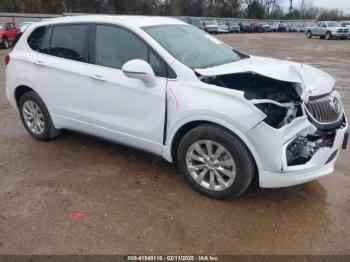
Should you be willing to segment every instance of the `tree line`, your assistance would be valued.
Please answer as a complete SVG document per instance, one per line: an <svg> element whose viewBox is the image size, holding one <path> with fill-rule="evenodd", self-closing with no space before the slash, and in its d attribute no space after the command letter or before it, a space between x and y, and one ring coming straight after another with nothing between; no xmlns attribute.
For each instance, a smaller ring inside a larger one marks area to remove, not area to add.
<svg viewBox="0 0 350 262"><path fill-rule="evenodd" d="M213 17L229 17L240 18L263 19L297 19L301 18L306 19L337 20L343 18L343 13L338 10L327 10L314 7L311 0L307 0L305 5L301 14L301 8L295 6L295 0L25 0L1 0L0 5L0 12L7 12L37 13L60 14L65 12L84 13L119 14L167 15L170 16L190 16ZM284 10L286 5L289 6L288 10Z"/></svg>

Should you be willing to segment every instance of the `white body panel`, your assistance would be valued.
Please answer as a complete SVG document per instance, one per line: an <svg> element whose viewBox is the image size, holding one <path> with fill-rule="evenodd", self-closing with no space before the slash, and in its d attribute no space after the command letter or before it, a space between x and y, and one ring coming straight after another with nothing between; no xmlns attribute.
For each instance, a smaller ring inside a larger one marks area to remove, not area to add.
<svg viewBox="0 0 350 262"><path fill-rule="evenodd" d="M6 89L7 96L13 106L17 106L15 96L16 88L23 85L33 89L45 102L56 128L67 128L89 133L120 143L128 145L160 155L169 161L173 162L172 151L174 138L178 131L186 124L198 121L213 123L229 130L239 136L249 149L257 165L261 187L282 187L306 182L332 172L336 158L325 166L325 162L334 151L340 149L347 125L338 130L333 148L321 150L306 164L296 167L287 167L284 158L285 148L292 139L301 134L312 134L316 130L306 116L297 118L291 123L278 130L269 126L263 121L266 115L244 97L243 92L207 84L199 80L194 71L178 61L151 37L143 31L140 27L167 24L186 24L176 19L152 17L112 16L85 16L60 18L38 23L28 28L10 55L11 61L7 68ZM120 70L64 59L32 51L25 40L36 27L64 23L106 23L125 27L138 35L164 59L177 75L177 79L155 78L155 87L147 87L143 81L128 77ZM299 89L301 98L306 102L310 96L322 95L332 92L335 80L325 73L309 66L286 61L256 57L251 57L237 62L205 69L196 69L197 73L207 76L242 73L253 73L282 81L291 82Z"/></svg>

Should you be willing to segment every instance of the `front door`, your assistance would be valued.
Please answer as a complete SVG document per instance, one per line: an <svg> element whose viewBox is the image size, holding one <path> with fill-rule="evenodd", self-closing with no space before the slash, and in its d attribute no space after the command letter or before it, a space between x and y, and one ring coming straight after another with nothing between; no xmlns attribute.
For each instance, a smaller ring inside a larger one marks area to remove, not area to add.
<svg viewBox="0 0 350 262"><path fill-rule="evenodd" d="M165 116L165 97L167 81L166 74L166 65L162 59L140 38L132 32L122 27L111 25L95 25L93 31L90 52L92 62L89 66L89 71L91 78L89 89L89 97L93 130L97 136L101 136L121 143L158 154L161 154ZM146 87L144 83L140 80L126 77L121 70L122 66L127 62L134 59L141 59L147 61L152 67L156 75L156 86L152 88Z"/></svg>

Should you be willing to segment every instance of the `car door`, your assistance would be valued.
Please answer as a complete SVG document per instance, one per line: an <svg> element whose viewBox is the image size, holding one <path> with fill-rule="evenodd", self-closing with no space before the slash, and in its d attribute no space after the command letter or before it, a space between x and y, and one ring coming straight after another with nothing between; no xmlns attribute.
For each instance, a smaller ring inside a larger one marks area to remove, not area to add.
<svg viewBox="0 0 350 262"><path fill-rule="evenodd" d="M43 99L49 110L52 118L56 126L91 133L91 123L89 115L87 89L90 82L90 77L88 73L87 53L88 49L87 39L88 39L91 26L88 24L64 24L50 27L39 27L28 37L28 45L36 52L29 52L26 55L30 64L27 70L33 86ZM42 43L37 41L44 33L44 37Z"/></svg>
<svg viewBox="0 0 350 262"><path fill-rule="evenodd" d="M317 36L321 34L322 24L320 21L319 24L318 22L314 29L313 34L314 35L315 35Z"/></svg>
<svg viewBox="0 0 350 262"><path fill-rule="evenodd" d="M325 36L328 30L327 25L326 23L322 23L320 33L320 35Z"/></svg>
<svg viewBox="0 0 350 262"><path fill-rule="evenodd" d="M106 25L98 24L94 26L90 53L93 63L89 65L89 70L91 77L89 88L92 124L94 132L97 136L101 136L115 141L158 154L160 154L163 140L163 136L165 116L165 97L167 82L167 67L164 61L138 36L134 33L122 27L111 25ZM124 64L132 59L141 59L150 63L156 75L156 86L152 88L146 87L141 80L129 78L125 76L121 69Z"/></svg>

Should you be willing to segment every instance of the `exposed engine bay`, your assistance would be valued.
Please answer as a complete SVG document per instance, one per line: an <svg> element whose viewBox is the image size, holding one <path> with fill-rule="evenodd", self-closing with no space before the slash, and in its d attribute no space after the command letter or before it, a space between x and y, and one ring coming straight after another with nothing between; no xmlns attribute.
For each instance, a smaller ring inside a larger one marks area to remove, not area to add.
<svg viewBox="0 0 350 262"><path fill-rule="evenodd" d="M289 123L297 117L302 115L302 102L298 93L292 83L277 80L256 74L247 73L224 75L212 77L200 77L201 80L206 83L236 90L243 91L245 98L249 100L268 116L264 121L271 126L275 128L280 128Z"/></svg>
<svg viewBox="0 0 350 262"><path fill-rule="evenodd" d="M307 115L310 121L317 131L315 133L302 136L296 136L288 145L286 149L286 157L288 166L301 165L307 163L315 154L319 150L323 148L332 148L336 134L336 129L340 127L345 122L342 113L341 103L335 98L328 95L318 98L311 98L308 102L302 101L300 94L298 94L295 84L288 82L277 80L257 74L249 73L232 74L206 77L207 76L199 76L200 80L208 84L214 85L226 88L238 90L244 92L244 97L267 115L263 122L276 129L279 129L295 120L296 118ZM336 156L337 152L334 152L329 160L330 161Z"/></svg>

